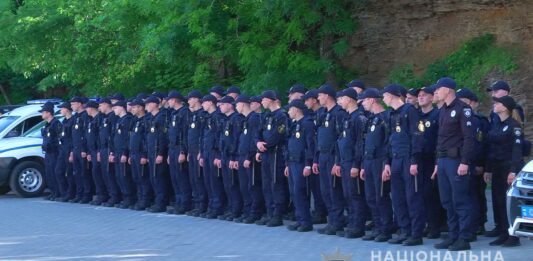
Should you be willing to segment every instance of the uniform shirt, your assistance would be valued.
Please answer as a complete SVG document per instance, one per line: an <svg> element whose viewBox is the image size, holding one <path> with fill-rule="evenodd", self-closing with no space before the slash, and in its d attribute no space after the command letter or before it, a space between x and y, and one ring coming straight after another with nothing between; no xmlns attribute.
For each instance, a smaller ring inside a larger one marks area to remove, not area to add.
<svg viewBox="0 0 533 261"><path fill-rule="evenodd" d="M313 164L315 144L315 138L314 123L312 118L308 116L304 116L303 118L297 121L293 121L291 124L291 127L288 133L288 140L287 149L285 155L286 163L303 163L307 166L311 166Z"/></svg>
<svg viewBox="0 0 533 261"><path fill-rule="evenodd" d="M227 116L223 117L222 126L222 130L220 133L220 145L222 157L233 161L237 159L238 140L242 130L242 123L244 119L244 115L234 112Z"/></svg>
<svg viewBox="0 0 533 261"><path fill-rule="evenodd" d="M187 147L189 151L199 152L202 136L204 118L206 113L203 109L199 109L195 111L190 111L188 114L188 118L186 122L187 128ZM195 157L197 155L192 155Z"/></svg>
<svg viewBox="0 0 533 261"><path fill-rule="evenodd" d="M423 135L423 139L422 148L421 158L430 159L435 159L436 155L436 151L438 135L439 125L439 120L440 110L436 108L432 108L432 110L426 113L419 110L420 118L424 126L425 130Z"/></svg>
<svg viewBox="0 0 533 261"><path fill-rule="evenodd" d="M75 113L72 118L73 118L73 127L71 130L72 138L73 150L78 151L85 152L87 151L85 135L84 130L85 130L85 126L89 120L86 112L82 111L81 113Z"/></svg>
<svg viewBox="0 0 533 261"><path fill-rule="evenodd" d="M113 112L111 112L107 114L101 113L98 114L98 129L99 129L98 133L99 137L98 142L98 149L101 150L105 150L109 149L111 140L112 138L113 128L115 124L117 117Z"/></svg>
<svg viewBox="0 0 533 261"><path fill-rule="evenodd" d="M494 121L491 129L488 134L488 140L489 148L488 159L486 162L486 172L492 172L492 163L497 162L510 161L511 165L511 172L516 173L520 172L522 157L522 146L521 142L522 130L520 125L516 120L511 117L509 117L502 122L499 118Z"/></svg>
<svg viewBox="0 0 533 261"><path fill-rule="evenodd" d="M170 116L169 124L168 129L168 133L169 149L178 150L182 154L187 154L187 130L189 126L187 124L188 115L190 111L187 107L183 106L177 110L173 110Z"/></svg>
<svg viewBox="0 0 533 261"><path fill-rule="evenodd" d="M472 108L457 98L452 101L451 105L444 104L441 110L439 118L439 127L437 148L438 152L448 152L448 156L452 150L458 152L457 158L460 158L461 163L469 165L473 162L474 142L474 132L472 120L473 116Z"/></svg>
<svg viewBox="0 0 533 261"><path fill-rule="evenodd" d="M258 133L259 136L258 141L266 142L266 146L267 150L274 150L277 146L277 148L282 147L286 144L286 134L288 123L288 119L285 113L280 109L268 112L265 112L263 121L262 122L261 130Z"/></svg>
<svg viewBox="0 0 533 261"><path fill-rule="evenodd" d="M223 115L217 110L211 113L206 113L205 115L202 144L202 149L205 151L211 151L217 154L219 149L219 142L221 125L220 122Z"/></svg>
<svg viewBox="0 0 533 261"><path fill-rule="evenodd" d="M239 156L249 160L252 160L257 150L256 143L255 145L253 141L253 137L258 134L257 133L259 129L261 120L260 117L262 116L258 113L254 112L250 112L247 116L243 118L242 123L242 131L239 136L238 146L237 153Z"/></svg>
<svg viewBox="0 0 533 261"><path fill-rule="evenodd" d="M73 117L69 118L70 119L65 118L63 119L59 142L61 150L64 152L70 153L72 150L72 138L71 134L73 122Z"/></svg>
<svg viewBox="0 0 533 261"><path fill-rule="evenodd" d="M43 138L42 143L42 149L44 153L58 152L59 148L60 140L62 130L62 126L60 121L55 118L53 118L49 123L48 121L42 129L41 128L41 133Z"/></svg>
<svg viewBox="0 0 533 261"><path fill-rule="evenodd" d="M93 152L98 150L98 144L99 136L98 131L99 133L98 123L99 115L101 114L98 114L93 117L89 116L88 119L85 130L85 136L87 148L88 152Z"/></svg>
<svg viewBox="0 0 533 261"><path fill-rule="evenodd" d="M484 167L488 153L488 142L487 138L488 132L490 128L490 123L488 120L488 118L478 113L474 113L474 118L476 122L475 127L475 135L474 162L473 162L476 167Z"/></svg>
<svg viewBox="0 0 533 261"><path fill-rule="evenodd" d="M413 105L409 104L404 104L395 110L393 108L390 113L389 124L389 131L390 135L389 148L390 152L389 157L393 158L398 157L409 156L412 164L418 164L422 150L423 140L423 134L425 131L425 124L420 120L419 113Z"/></svg>
<svg viewBox="0 0 533 261"><path fill-rule="evenodd" d="M371 115L367 122L364 141L363 158L366 159L383 159L383 164L387 163L387 150L389 138L389 134L388 119L389 111L384 111L377 114L371 114Z"/></svg>
<svg viewBox="0 0 533 261"><path fill-rule="evenodd" d="M129 114L127 114L122 117L118 117L114 127L113 134L113 140L111 144L111 150L116 157L125 156L129 156L129 139L131 126L132 116Z"/></svg>
<svg viewBox="0 0 533 261"><path fill-rule="evenodd" d="M317 138L315 156L314 162L317 163L318 161L318 157L320 153L332 153L336 156L336 143L338 136L340 133L340 124L342 124L342 120L347 114L340 106L336 105L329 110L325 109L318 114L316 123L317 127Z"/></svg>
<svg viewBox="0 0 533 261"><path fill-rule="evenodd" d="M165 112L160 111L155 115L148 115L146 123L146 138L147 152L149 157L159 156L166 157L168 144L167 129L166 123L168 122Z"/></svg>
<svg viewBox="0 0 533 261"><path fill-rule="evenodd" d="M141 117L132 117L131 124L129 132L130 133L129 144L130 155L137 155L143 158L147 158L147 154L145 141L146 125L146 115Z"/></svg>
<svg viewBox="0 0 533 261"><path fill-rule="evenodd" d="M346 117L342 120L341 129L341 133L338 139L338 155L336 164L339 165L339 163L350 162L353 168L360 168L362 159L363 149L363 140L365 129L367 122L367 118L358 110L356 110L351 113L346 115Z"/></svg>

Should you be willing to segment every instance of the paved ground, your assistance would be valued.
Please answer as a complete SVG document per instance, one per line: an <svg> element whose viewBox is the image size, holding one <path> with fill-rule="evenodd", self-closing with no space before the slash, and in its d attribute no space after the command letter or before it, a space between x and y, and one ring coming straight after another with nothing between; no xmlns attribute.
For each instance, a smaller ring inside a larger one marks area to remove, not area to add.
<svg viewBox="0 0 533 261"><path fill-rule="evenodd" d="M354 260L373 260L386 259L390 254L395 260L412 257L422 259L425 255L430 261L430 254L439 255L444 259L446 252L436 252L432 246L437 240L425 240L425 246L409 248L382 243L365 242L359 239L346 239L333 236L326 236L313 232L306 233L290 232L285 227L271 228L254 225L239 224L231 222L162 214L158 214L67 203L48 202L41 199L23 199L10 195L0 197L0 260L322 260L322 254L333 254L338 247L343 254L351 254ZM488 246L489 238L480 237L478 241L472 244L473 250L470 254L477 255L481 261L481 251L491 255L492 260L496 260L497 250L502 250L501 255L505 260L532 260L533 252L533 242L523 238L521 247L512 249L493 248ZM453 260L457 260L457 253L452 253Z"/></svg>

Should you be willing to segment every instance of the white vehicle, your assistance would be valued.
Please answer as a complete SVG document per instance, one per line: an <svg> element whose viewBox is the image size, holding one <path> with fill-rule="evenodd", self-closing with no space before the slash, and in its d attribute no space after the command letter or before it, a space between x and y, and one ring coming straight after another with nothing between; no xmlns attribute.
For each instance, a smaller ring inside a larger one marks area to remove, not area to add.
<svg viewBox="0 0 533 261"><path fill-rule="evenodd" d="M0 195L12 191L16 194L23 197L33 197L40 196L43 192L45 188L44 175L44 155L41 147L42 141L41 129L46 124L42 120L31 129L26 132L23 137L5 138L0 140Z"/></svg>
<svg viewBox="0 0 533 261"><path fill-rule="evenodd" d="M507 211L509 222L511 225L508 230L510 235L518 236L533 237L533 161L530 161L519 173L507 193Z"/></svg>
<svg viewBox="0 0 533 261"><path fill-rule="evenodd" d="M0 117L0 141L6 138L17 137L21 137L29 130L37 124L42 121L41 113L39 111L44 103L48 101L51 101L57 104L62 100L55 99L46 99L42 100L36 100L28 101L28 105L17 108L1 116Z"/></svg>

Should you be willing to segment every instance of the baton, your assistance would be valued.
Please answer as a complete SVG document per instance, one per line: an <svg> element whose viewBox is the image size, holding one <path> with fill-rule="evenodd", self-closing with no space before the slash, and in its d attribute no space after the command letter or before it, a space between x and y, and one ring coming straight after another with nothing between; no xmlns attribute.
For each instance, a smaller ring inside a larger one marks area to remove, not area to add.
<svg viewBox="0 0 533 261"><path fill-rule="evenodd" d="M380 193L381 197L383 197L384 184L383 177L381 180L381 184ZM382 171L383 171L385 163L383 163L382 166Z"/></svg>
<svg viewBox="0 0 533 261"><path fill-rule="evenodd" d="M415 193L417 193L418 192L418 188L417 175L414 176Z"/></svg>
<svg viewBox="0 0 533 261"><path fill-rule="evenodd" d="M143 177L144 173L144 165L139 163L141 168L141 177Z"/></svg>
<svg viewBox="0 0 533 261"><path fill-rule="evenodd" d="M358 196L359 195L361 194L360 180L359 177L356 177L357 183Z"/></svg>
<svg viewBox="0 0 533 261"><path fill-rule="evenodd" d="M275 185L276 183L276 170L277 154L277 146L275 147L274 156L274 161L273 163L274 167L272 171L274 176L273 177L273 181Z"/></svg>
<svg viewBox="0 0 533 261"><path fill-rule="evenodd" d="M255 184L255 162L256 161L252 160L252 186L256 185Z"/></svg>

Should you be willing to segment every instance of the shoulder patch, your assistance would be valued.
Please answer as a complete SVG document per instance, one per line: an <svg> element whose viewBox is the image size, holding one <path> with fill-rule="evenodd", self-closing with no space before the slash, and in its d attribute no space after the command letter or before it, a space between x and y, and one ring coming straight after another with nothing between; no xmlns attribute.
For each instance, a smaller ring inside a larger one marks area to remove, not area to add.
<svg viewBox="0 0 533 261"><path fill-rule="evenodd" d="M522 133L522 132L521 128L517 128L519 127L515 128L514 129L514 134L516 137L520 137Z"/></svg>
<svg viewBox="0 0 533 261"><path fill-rule="evenodd" d="M464 108L463 111L464 115L468 118L470 118L472 116L472 112L471 108Z"/></svg>

